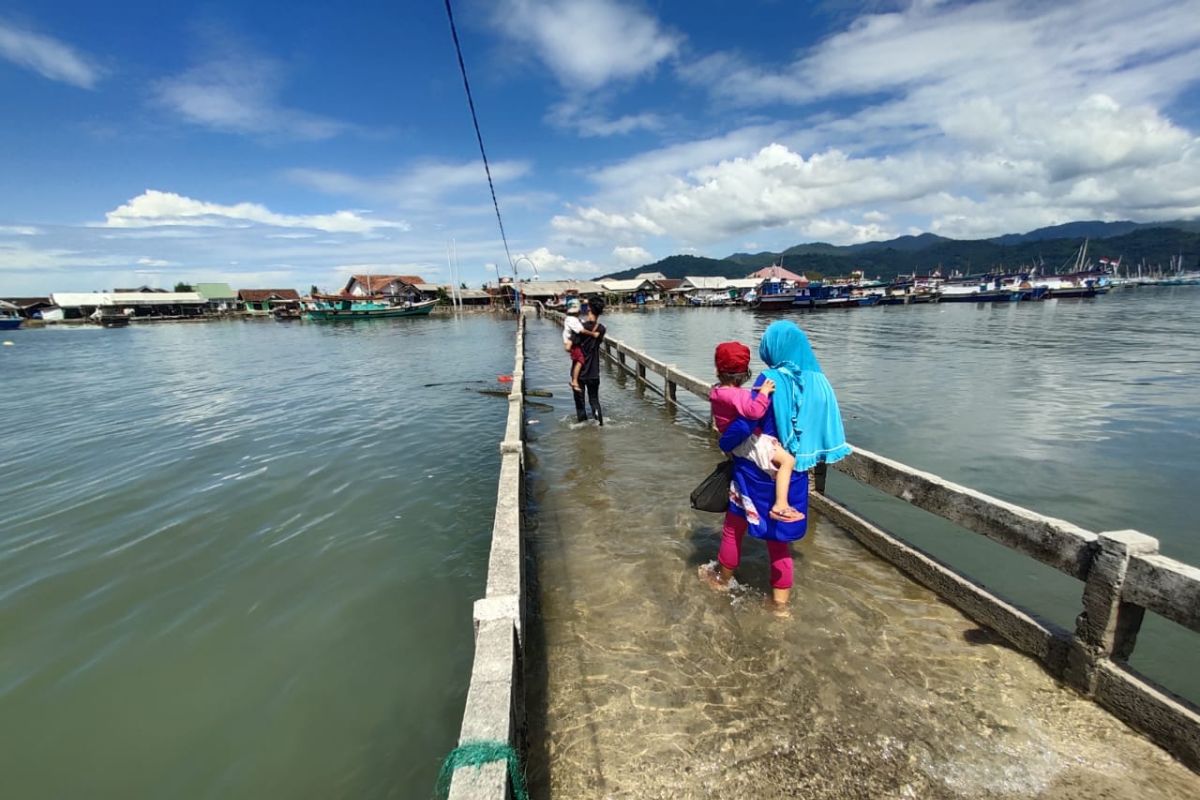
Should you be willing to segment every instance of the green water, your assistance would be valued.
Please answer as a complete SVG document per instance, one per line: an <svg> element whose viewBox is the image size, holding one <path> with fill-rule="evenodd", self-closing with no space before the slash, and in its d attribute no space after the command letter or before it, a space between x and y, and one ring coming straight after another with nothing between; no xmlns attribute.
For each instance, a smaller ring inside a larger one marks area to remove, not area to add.
<svg viewBox="0 0 1200 800"><path fill-rule="evenodd" d="M0 633L0 796L7 798L368 798L429 796L440 760L456 740L472 657L471 602L482 594L506 402L470 390L512 369L512 321L470 316L343 325L252 323L138 326L123 330L49 329L5 333L15 346L0 349Z"/></svg>
<svg viewBox="0 0 1200 800"><path fill-rule="evenodd" d="M1001 304L947 304L762 315L742 309L662 309L609 315L610 334L696 376L709 379L714 344L731 338L747 342L755 352L762 332L774 319L788 318L802 325L839 396L849 440L856 445L1023 506L1099 531L1132 528L1160 538L1162 553L1200 566L1200 539L1191 502L1200 477L1200 286L1122 290L1094 299ZM1080 610L1081 584L1007 549L832 473L829 491L1035 613L1071 629ZM1149 613L1131 664L1176 692L1200 702L1200 637Z"/></svg>

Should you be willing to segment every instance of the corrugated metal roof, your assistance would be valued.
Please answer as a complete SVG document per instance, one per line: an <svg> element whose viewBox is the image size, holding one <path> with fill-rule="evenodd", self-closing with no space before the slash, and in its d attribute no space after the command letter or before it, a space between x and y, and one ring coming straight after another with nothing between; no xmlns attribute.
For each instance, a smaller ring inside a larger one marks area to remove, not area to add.
<svg viewBox="0 0 1200 800"><path fill-rule="evenodd" d="M601 294L605 291L603 286L599 283L591 281L580 281L565 280L561 281L532 281L518 284L522 294L533 297L548 297L565 294L569 292L576 292L580 294Z"/></svg>
<svg viewBox="0 0 1200 800"><path fill-rule="evenodd" d="M701 289L719 290L728 288L728 279L720 276L687 276L684 280L694 288Z"/></svg>
<svg viewBox="0 0 1200 800"><path fill-rule="evenodd" d="M753 289L760 285L763 281L759 278L746 278L742 279L727 279L727 288L742 289Z"/></svg>
<svg viewBox="0 0 1200 800"><path fill-rule="evenodd" d="M238 291L238 299L243 301L256 302L261 302L272 299L276 299L288 301L299 301L301 298L297 291L293 289L265 289L247 290L243 289Z"/></svg>
<svg viewBox="0 0 1200 800"><path fill-rule="evenodd" d="M228 283L196 283L194 287L195 292L207 300L211 301L228 300L236 300L237 296L235 292Z"/></svg>
<svg viewBox="0 0 1200 800"><path fill-rule="evenodd" d="M50 300L59 307L106 306L169 305L194 304L202 304L207 301L196 292L93 292L91 293L51 293Z"/></svg>
<svg viewBox="0 0 1200 800"><path fill-rule="evenodd" d="M613 280L602 280L599 282L606 292L620 293L635 292L644 288L651 290L658 288L648 279L633 278L635 279Z"/></svg>

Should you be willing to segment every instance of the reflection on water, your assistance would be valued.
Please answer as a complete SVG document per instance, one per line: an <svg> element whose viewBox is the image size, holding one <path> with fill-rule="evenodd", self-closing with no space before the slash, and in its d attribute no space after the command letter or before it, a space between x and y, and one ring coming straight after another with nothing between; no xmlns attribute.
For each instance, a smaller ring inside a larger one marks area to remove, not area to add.
<svg viewBox="0 0 1200 800"><path fill-rule="evenodd" d="M245 323L149 326L110 331L22 330L6 334L15 344L0 354L0 417L6 421L0 456L0 760L4 797L405 797L423 795L458 731L472 651L470 603L483 589L498 462L495 448L466 445L499 440L507 406L469 388L511 369L512 322L480 317L461 320L435 318L334 326Z"/></svg>
<svg viewBox="0 0 1200 800"><path fill-rule="evenodd" d="M661 405L638 399L641 392L606 369L600 390L611 426L571 428L570 399L561 394L531 431L532 493L536 506L530 544L540 589L540 615L531 624L528 663L532 665L531 760L533 783L543 797L1068 798L1191 798L1200 793L1200 780L1092 704L1053 683L1032 660L1013 653L820 518L797 551L794 619L780 622L760 607L768 587L765 550L751 541L738 574L743 587L731 595L715 594L699 583L695 571L717 552L719 517L688 510L686 496L717 459L707 434L689 421L673 422ZM555 388L566 381L566 363L548 323L529 327L529 384ZM632 342L632 315L614 315L609 329ZM706 326L702 348L722 334Z"/></svg>

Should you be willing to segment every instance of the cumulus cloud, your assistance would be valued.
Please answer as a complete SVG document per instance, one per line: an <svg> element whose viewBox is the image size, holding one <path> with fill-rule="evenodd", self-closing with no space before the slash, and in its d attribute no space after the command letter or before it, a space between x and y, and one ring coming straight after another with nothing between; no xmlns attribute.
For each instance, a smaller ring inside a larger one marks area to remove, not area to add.
<svg viewBox="0 0 1200 800"><path fill-rule="evenodd" d="M101 72L91 59L60 40L22 28L0 19L0 57L20 66L34 71L46 78L83 88L93 88L101 76Z"/></svg>
<svg viewBox="0 0 1200 800"><path fill-rule="evenodd" d="M352 129L350 124L285 106L279 97L284 85L284 68L278 61L244 53L229 52L193 67L182 74L158 81L155 87L155 96L159 104L177 113L186 121L224 132L305 140L325 140Z"/></svg>
<svg viewBox="0 0 1200 800"><path fill-rule="evenodd" d="M576 259L560 254L554 253L545 247L540 247L530 252L519 255L529 258L537 267L540 277L550 277L563 274L575 275L584 274L597 274L603 269L592 261L584 259Z"/></svg>
<svg viewBox="0 0 1200 800"><path fill-rule="evenodd" d="M633 5L615 0L504 0L496 4L492 19L496 27L512 40L528 47L552 70L561 84L571 90L591 91L613 81L635 78L652 70L660 63L677 52L681 43L681 36L664 29L654 18Z"/></svg>
<svg viewBox="0 0 1200 800"><path fill-rule="evenodd" d="M1162 111L1200 76L1200 8L1191 4L1153 0L1131 7L1090 0L1030 6L1017 0L987 0L972 4L915 3L898 12L863 15L783 66L759 64L737 53L715 53L677 68L682 78L704 88L720 103L776 109L783 103L811 109L803 127L781 123L738 129L722 137L674 144L590 172L595 193L550 221L562 240L579 243L626 241L639 235L671 236L679 243L707 243L772 228L842 243L892 235L915 225L950 235L991 235L1079 218L1148 220L1200 216L1200 139Z"/></svg>
<svg viewBox="0 0 1200 800"><path fill-rule="evenodd" d="M155 190L148 190L106 214L105 226L115 228L135 228L160 226L229 227L256 225L286 228L305 228L332 233L369 233L382 229L408 230L407 223L370 218L353 211L336 211L329 214L307 215L291 215L274 212L260 204L245 202L227 205L197 200L174 193Z"/></svg>
<svg viewBox="0 0 1200 800"><path fill-rule="evenodd" d="M625 266L635 266L649 263L654 260L650 252L641 246L616 246L612 252L614 257L621 264Z"/></svg>

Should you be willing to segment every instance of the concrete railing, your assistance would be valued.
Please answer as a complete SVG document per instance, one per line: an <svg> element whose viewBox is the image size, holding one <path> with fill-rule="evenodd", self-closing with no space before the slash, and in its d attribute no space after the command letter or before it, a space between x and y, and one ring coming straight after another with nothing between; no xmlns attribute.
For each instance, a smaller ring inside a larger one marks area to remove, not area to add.
<svg viewBox="0 0 1200 800"><path fill-rule="evenodd" d="M526 604L522 571L521 499L523 489L524 314L517 318L516 349L505 434L500 446L501 462L485 596L474 604L475 651L472 674L458 743L480 740L506 742L522 753L524 732L523 625ZM478 768L466 767L454 772L449 797L453 800L507 800L511 795L506 761L496 761Z"/></svg>
<svg viewBox="0 0 1200 800"><path fill-rule="evenodd" d="M1200 569L1158 554L1158 540L1136 531L1091 532L1065 521L1049 517L855 447L855 452L832 467L860 482L962 526L1083 582L1082 609L1073 632L1039 619L991 593L986 588L825 495L824 469L815 470L811 506L855 536L862 544L978 622L996 631L1016 648L1038 659L1049 671L1153 739L1193 769L1200 771L1200 710L1193 703L1173 695L1132 671L1128 664L1146 608L1193 631L1200 632ZM602 350L617 369L663 395L669 404L698 416L678 403L677 391L681 388L707 401L711 384L607 336ZM661 388L648 379L649 372L662 377ZM551 318L562 319L558 312L546 312Z"/></svg>

